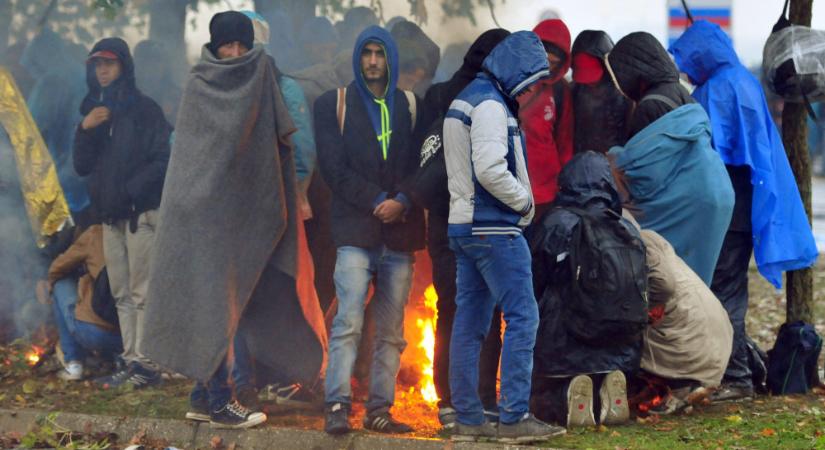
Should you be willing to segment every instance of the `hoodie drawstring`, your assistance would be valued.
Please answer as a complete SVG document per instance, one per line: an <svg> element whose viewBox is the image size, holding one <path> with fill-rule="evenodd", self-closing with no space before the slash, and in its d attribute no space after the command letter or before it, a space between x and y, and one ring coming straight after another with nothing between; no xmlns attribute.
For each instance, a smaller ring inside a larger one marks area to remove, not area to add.
<svg viewBox="0 0 825 450"><path fill-rule="evenodd" d="M380 143L381 141L383 160L387 161L388 149L392 131L390 128L390 116L388 107L387 107L385 99L373 99L380 106L381 128L381 133L377 138Z"/></svg>

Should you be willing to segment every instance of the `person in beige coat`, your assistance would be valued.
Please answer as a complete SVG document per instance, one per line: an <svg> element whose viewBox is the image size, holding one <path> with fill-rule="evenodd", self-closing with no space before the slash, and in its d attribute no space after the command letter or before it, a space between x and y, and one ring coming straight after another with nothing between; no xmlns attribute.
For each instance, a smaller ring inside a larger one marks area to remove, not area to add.
<svg viewBox="0 0 825 450"><path fill-rule="evenodd" d="M648 294L651 322L645 331L641 362L641 367L644 371L664 379L670 389L671 396L651 412L662 414L674 413L691 404L703 401L720 384L732 350L733 340L733 331L725 309L701 278L676 254L672 245L659 234L651 230L641 230L641 235L646 247L648 270Z"/></svg>

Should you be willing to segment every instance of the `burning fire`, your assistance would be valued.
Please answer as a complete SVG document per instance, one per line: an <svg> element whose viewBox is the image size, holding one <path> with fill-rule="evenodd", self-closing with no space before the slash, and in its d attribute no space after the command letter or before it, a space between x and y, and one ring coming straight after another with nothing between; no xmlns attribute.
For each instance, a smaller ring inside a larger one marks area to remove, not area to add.
<svg viewBox="0 0 825 450"><path fill-rule="evenodd" d="M26 362L29 366L33 366L37 365L40 361L42 356L45 352L45 349L41 347L36 345L32 345L32 348L24 355Z"/></svg>
<svg viewBox="0 0 825 450"><path fill-rule="evenodd" d="M430 404L436 404L439 399L435 389L433 364L434 360L435 334L437 317L437 295L433 285L429 285L424 292L424 305L426 313L431 317L421 317L416 320L416 324L421 332L422 340L418 343L418 347L424 351L425 358L421 363L421 378L418 386L425 401Z"/></svg>

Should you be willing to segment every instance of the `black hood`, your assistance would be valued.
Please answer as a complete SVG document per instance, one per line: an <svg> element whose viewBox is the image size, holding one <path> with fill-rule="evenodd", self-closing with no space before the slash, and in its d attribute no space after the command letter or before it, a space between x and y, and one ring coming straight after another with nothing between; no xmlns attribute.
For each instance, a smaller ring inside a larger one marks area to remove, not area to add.
<svg viewBox="0 0 825 450"><path fill-rule="evenodd" d="M439 91L438 100L441 104L435 105L439 114L445 114L454 98L471 82L482 69L483 62L495 46L512 33L504 29L499 28L487 30L483 33L475 40L466 53L464 57L463 64L449 80L433 86L434 90Z"/></svg>
<svg viewBox="0 0 825 450"><path fill-rule="evenodd" d="M93 60L86 60L86 77L88 92L81 105L80 111L84 116L96 106L106 106L114 111L126 107L133 102L135 98L140 95L136 86L134 64L128 45L123 39L116 37L112 38L105 38L97 42L89 53L89 57L99 51L108 51L114 53L118 58L122 67L121 77L105 89L100 86L95 73L95 66Z"/></svg>
<svg viewBox="0 0 825 450"><path fill-rule="evenodd" d="M596 199L621 215L621 201L612 174L608 159L602 154L592 151L587 151L575 155L563 168L558 178L559 190L555 202L556 206L563 206L586 207Z"/></svg>
<svg viewBox="0 0 825 450"><path fill-rule="evenodd" d="M607 58L608 71L612 71L617 88L632 100L638 102L642 97L641 86L643 82L648 88L665 83L674 83L679 81L679 74L678 70L665 49L654 36L646 32L634 32L622 38L610 52Z"/></svg>
<svg viewBox="0 0 825 450"><path fill-rule="evenodd" d="M571 54L575 56L576 54L583 53L602 59L613 49L614 43L610 37L606 32L599 30L583 30L576 38L572 46Z"/></svg>

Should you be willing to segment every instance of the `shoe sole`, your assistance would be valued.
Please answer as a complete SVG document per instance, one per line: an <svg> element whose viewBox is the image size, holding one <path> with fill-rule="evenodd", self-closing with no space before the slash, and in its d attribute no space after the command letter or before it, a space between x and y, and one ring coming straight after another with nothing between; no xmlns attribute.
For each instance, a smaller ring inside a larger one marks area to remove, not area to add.
<svg viewBox="0 0 825 450"><path fill-rule="evenodd" d="M186 419L189 420L200 422L210 422L210 416L207 414L198 413L192 412L187 412L185 416Z"/></svg>
<svg viewBox="0 0 825 450"><path fill-rule="evenodd" d="M210 427L217 429L243 429L250 428L263 423L266 422L267 418L266 415L261 415L261 416L235 425L231 425L214 422L210 420Z"/></svg>
<svg viewBox="0 0 825 450"><path fill-rule="evenodd" d="M630 415L627 397L627 385L625 375L620 371L613 371L608 374L603 381L599 391L601 402L600 423L607 425L613 425L625 423L629 420Z"/></svg>
<svg viewBox="0 0 825 450"><path fill-rule="evenodd" d="M579 375L572 379L568 388L567 397L567 404L568 408L567 419L567 427L589 427L597 425L593 413L593 384L591 379L585 375Z"/></svg>
<svg viewBox="0 0 825 450"><path fill-rule="evenodd" d="M552 433L548 433L543 435L535 436L505 437L499 437L494 440L497 442L507 444L525 444L536 443L546 441L555 437L561 436L566 434L567 430L563 429L560 430Z"/></svg>

